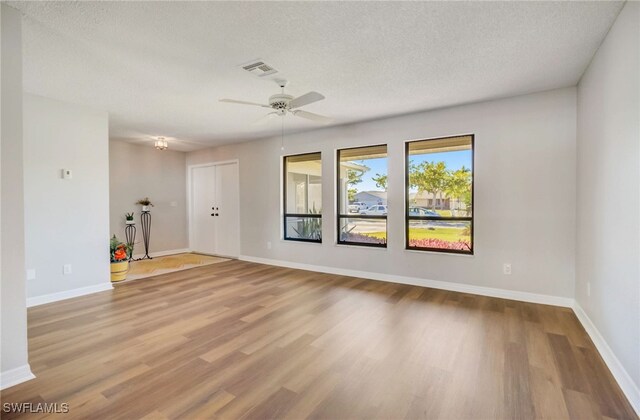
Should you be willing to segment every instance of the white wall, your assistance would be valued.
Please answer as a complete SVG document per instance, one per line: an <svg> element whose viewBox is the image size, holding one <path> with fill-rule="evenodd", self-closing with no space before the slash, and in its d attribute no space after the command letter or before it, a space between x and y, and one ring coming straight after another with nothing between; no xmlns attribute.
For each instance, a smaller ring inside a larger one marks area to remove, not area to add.
<svg viewBox="0 0 640 420"><path fill-rule="evenodd" d="M34 298L84 288L110 288L109 245L109 183L108 150L108 113L25 93L24 100L24 160L25 180L26 268L36 270L36 278L27 282L27 298ZM72 179L61 179L62 168L72 170ZM72 264L72 274L63 275L63 264Z"/></svg>
<svg viewBox="0 0 640 420"><path fill-rule="evenodd" d="M271 138L188 153L187 165L227 159L239 159L241 188L241 254L248 256L466 284L572 298L574 290L575 226L575 166L576 92L574 87L547 92L325 129L286 136L284 153L280 149L280 138ZM466 133L475 133L475 256L448 255L404 250L404 140L445 136ZM386 250L336 245L335 190L335 150L339 148L388 143L389 197L388 246ZM323 159L323 245L281 241L280 155L321 151ZM506 262L512 263L513 275L502 275L502 266ZM267 249L267 241L272 242L272 249Z"/></svg>
<svg viewBox="0 0 640 420"><path fill-rule="evenodd" d="M636 410L640 409L640 284L640 2L627 2L580 82L578 88L577 173L577 266L575 298L599 331L636 386L635 402Z"/></svg>
<svg viewBox="0 0 640 420"><path fill-rule="evenodd" d="M0 163L1 190L0 221L1 238L0 251L1 282L0 287L1 302L0 311L1 324L0 349L0 387L4 388L32 377L28 363L27 342L27 324L25 290L25 265L23 161L22 104L22 72L21 13L1 3L0 8L1 33L0 90L1 94Z"/></svg>
<svg viewBox="0 0 640 420"><path fill-rule="evenodd" d="M180 250L188 247L186 200L186 156L184 152L168 150L160 151L152 147L132 144L112 139L109 144L110 190L110 231L124 241L125 213L134 212L137 230L134 254L144 254L144 249L140 219L141 206L133 204L148 195L154 205L151 209L152 220L150 242L150 252Z"/></svg>

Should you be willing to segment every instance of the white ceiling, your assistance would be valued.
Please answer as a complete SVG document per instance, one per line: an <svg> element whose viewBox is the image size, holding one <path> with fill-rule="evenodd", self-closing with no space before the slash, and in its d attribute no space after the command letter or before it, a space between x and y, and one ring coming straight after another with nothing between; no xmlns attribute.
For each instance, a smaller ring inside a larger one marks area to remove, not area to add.
<svg viewBox="0 0 640 420"><path fill-rule="evenodd" d="M24 85L28 92L107 110L110 114L110 137L145 142L158 135L176 139L171 148L187 150L267 136L280 132L279 118L263 126L251 125L268 109L217 102L224 97L261 102L280 90L275 83L244 72L237 66L259 57L280 71L276 76L289 80L288 94L299 95L315 89L327 98L303 109L334 117L339 124L567 86L575 85L623 5L617 2L157 2L9 2L24 13ZM287 130L309 130L318 126L300 118L286 117Z"/></svg>

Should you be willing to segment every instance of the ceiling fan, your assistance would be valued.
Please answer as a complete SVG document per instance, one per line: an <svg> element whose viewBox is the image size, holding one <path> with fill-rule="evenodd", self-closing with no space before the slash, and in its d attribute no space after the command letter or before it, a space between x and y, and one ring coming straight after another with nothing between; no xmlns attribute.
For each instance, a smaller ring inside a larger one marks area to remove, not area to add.
<svg viewBox="0 0 640 420"><path fill-rule="evenodd" d="M284 89L287 83L286 81L277 81L283 92L269 96L268 105L259 103L230 99L220 99L220 102L232 103L250 105L274 109L261 120L276 116L285 116L287 113L319 123L328 123L332 121L332 118L298 109L303 106L325 99L323 95L317 92L312 91L298 97L294 97L284 93Z"/></svg>

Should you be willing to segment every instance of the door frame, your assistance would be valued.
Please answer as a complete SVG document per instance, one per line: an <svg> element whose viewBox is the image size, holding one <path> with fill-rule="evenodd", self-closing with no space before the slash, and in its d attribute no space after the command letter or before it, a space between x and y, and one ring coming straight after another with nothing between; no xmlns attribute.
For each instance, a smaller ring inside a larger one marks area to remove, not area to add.
<svg viewBox="0 0 640 420"><path fill-rule="evenodd" d="M238 178L237 182L238 186L238 208L240 211L240 174L239 159L231 159L229 160L215 161L198 164L187 165L187 211L187 221L188 227L187 232L189 248L192 252L193 250L191 241L193 228L192 219L193 221L192 212L192 173L193 169L220 165L233 164L237 165L238 173ZM240 214L238 214L238 242L241 247L240 234L241 225L240 220ZM224 257L238 259L240 255L236 256L228 256L224 255ZM241 254L241 249L238 253Z"/></svg>

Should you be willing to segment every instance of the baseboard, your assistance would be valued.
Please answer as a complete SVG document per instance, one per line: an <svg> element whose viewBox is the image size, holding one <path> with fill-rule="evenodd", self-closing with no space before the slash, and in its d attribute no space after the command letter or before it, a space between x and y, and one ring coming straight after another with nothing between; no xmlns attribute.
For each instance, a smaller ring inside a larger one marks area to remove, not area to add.
<svg viewBox="0 0 640 420"><path fill-rule="evenodd" d="M31 307L59 301L108 290L112 290L112 284L110 283L103 283L96 285L73 289L56 293L27 298L27 307Z"/></svg>
<svg viewBox="0 0 640 420"><path fill-rule="evenodd" d="M29 364L28 364L3 372L0 372L0 390L2 390L27 381L35 378L35 375L31 371Z"/></svg>
<svg viewBox="0 0 640 420"><path fill-rule="evenodd" d="M313 265L241 255L239 259L245 261L277 266L340 275L404 284L473 294L507 299L527 302L551 305L565 307L573 307L574 300L570 298L524 292L449 282L412 277L355 270L345 269L333 267Z"/></svg>
<svg viewBox="0 0 640 420"><path fill-rule="evenodd" d="M180 249L161 251L153 252L149 253L150 258L151 257L159 257L178 254L191 252L191 250L187 248L182 248L184 249ZM143 254L135 254L134 256L133 254L133 259L137 259L141 258L145 255Z"/></svg>
<svg viewBox="0 0 640 420"><path fill-rule="evenodd" d="M51 294L27 298L27 307L31 307L59 301L67 299L86 295L98 292L109 290L113 288L111 283L107 283L64 291ZM158 257L177 254L191 252L187 247L183 249L169 250L150 253L150 257ZM134 255L133 258L139 258L144 255Z"/></svg>
<svg viewBox="0 0 640 420"><path fill-rule="evenodd" d="M594 324L579 304L575 302L573 308L574 312L593 342L595 346L625 395L636 412L640 417L640 390L616 356Z"/></svg>
<svg viewBox="0 0 640 420"><path fill-rule="evenodd" d="M75 289L55 293L51 294L27 298L27 307L31 307L59 301L67 299L86 295L98 292L109 290L113 288L110 282L105 284L102 284ZM190 252L188 248L180 249L161 251L150 253L151 258ZM140 258L144 255L140 254L141 255L134 255L133 259Z"/></svg>

